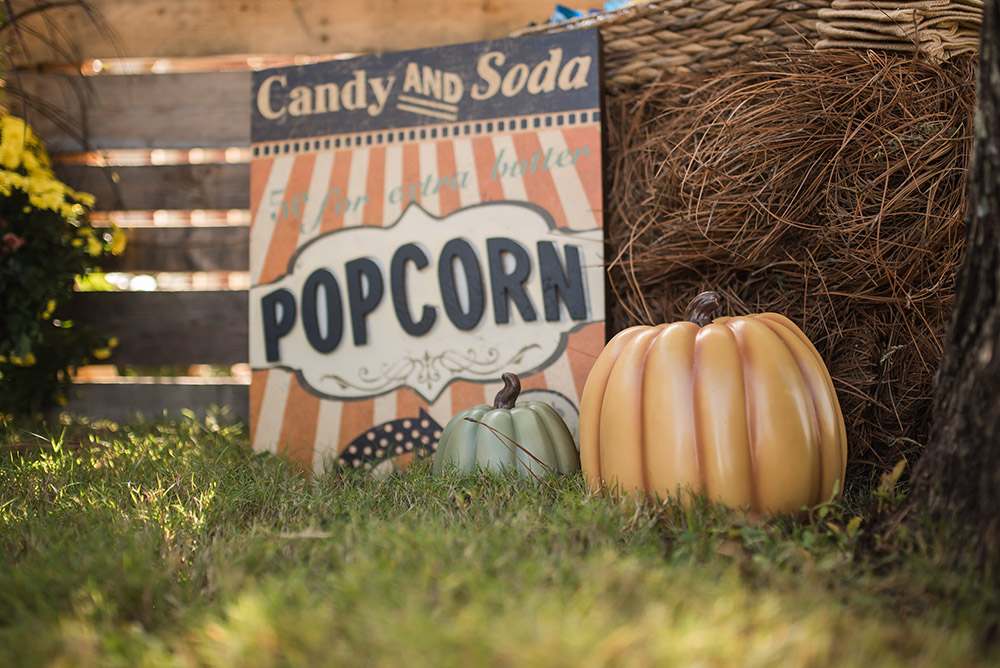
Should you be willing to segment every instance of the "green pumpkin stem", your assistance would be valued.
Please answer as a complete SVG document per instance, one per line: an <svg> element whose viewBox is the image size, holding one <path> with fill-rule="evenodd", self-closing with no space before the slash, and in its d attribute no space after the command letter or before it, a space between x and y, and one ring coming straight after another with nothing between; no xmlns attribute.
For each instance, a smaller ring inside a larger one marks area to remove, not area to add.
<svg viewBox="0 0 1000 668"><path fill-rule="evenodd" d="M706 291L699 294L690 302L684 315L684 320L692 322L696 324L700 327L704 327L712 321L714 313L720 305L721 299L718 293L713 291Z"/></svg>
<svg viewBox="0 0 1000 668"><path fill-rule="evenodd" d="M521 390L520 380L516 374L508 372L501 375L505 386L496 395L493 405L493 409L510 409L514 407L518 396Z"/></svg>

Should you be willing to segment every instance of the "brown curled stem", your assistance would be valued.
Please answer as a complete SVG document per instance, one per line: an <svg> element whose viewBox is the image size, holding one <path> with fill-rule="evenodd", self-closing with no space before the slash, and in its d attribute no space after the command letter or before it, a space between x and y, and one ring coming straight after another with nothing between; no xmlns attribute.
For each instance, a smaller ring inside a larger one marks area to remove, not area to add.
<svg viewBox="0 0 1000 668"><path fill-rule="evenodd" d="M501 375L505 386L496 395L493 405L493 409L510 409L514 407L518 396L521 390L520 380L516 374L508 372Z"/></svg>
<svg viewBox="0 0 1000 668"><path fill-rule="evenodd" d="M699 327L703 327L712 322L713 317L721 302L719 294L713 291L707 291L699 294L690 302L684 315L684 320L692 322L698 325Z"/></svg>

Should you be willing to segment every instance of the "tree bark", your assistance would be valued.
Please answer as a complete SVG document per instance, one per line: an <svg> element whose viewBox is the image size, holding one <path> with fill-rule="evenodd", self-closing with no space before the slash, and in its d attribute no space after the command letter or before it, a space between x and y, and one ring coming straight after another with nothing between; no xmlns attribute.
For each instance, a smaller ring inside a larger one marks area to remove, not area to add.
<svg viewBox="0 0 1000 668"><path fill-rule="evenodd" d="M966 244L964 261L958 272L955 301L934 386L932 429L926 449L914 472L910 497L910 513L946 522L952 546L997 567L1000 547L1000 0L987 0L984 10L979 56L978 97L974 129L974 143L967 183Z"/></svg>

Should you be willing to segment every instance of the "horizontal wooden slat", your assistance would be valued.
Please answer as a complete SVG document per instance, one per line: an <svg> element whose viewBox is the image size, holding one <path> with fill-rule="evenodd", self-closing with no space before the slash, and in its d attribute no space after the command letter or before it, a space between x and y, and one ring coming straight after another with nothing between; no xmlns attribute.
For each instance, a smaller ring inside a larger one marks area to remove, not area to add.
<svg viewBox="0 0 1000 668"><path fill-rule="evenodd" d="M124 230L128 240L124 254L104 261L102 268L106 271L139 272L236 271L246 271L249 267L249 228L242 226L214 226L216 227L133 228Z"/></svg>
<svg viewBox="0 0 1000 668"><path fill-rule="evenodd" d="M547 21L554 3L549 0L424 0L420 2L401 2L397 0L370 0L362 2L331 2L327 0L266 1L223 0L89 0L115 34L111 39L80 9L55 9L45 14L60 29L65 51L91 58L126 56L169 57L248 53L331 54L341 52L371 52L407 49L502 37L530 23ZM52 47L39 37L28 41L27 59L37 62L57 59ZM15 10L33 5L35 0L12 0ZM604 3L590 0L573 5L599 7ZM31 24L41 26L39 16Z"/></svg>
<svg viewBox="0 0 1000 668"><path fill-rule="evenodd" d="M229 365L248 361L248 293L244 291L194 291L190 292L94 292L78 293L64 311L57 313L57 317L87 323L107 335L117 337L121 343L107 362L122 365L175 365L206 364Z"/></svg>
<svg viewBox="0 0 1000 668"><path fill-rule="evenodd" d="M206 209L246 209L249 205L249 164L156 165L104 167L62 164L54 166L57 176L74 189L94 194L97 199L96 210L109 210Z"/></svg>
<svg viewBox="0 0 1000 668"><path fill-rule="evenodd" d="M31 105L29 119L52 153L125 148L221 148L250 145L250 101L251 73L244 72L225 72L82 77L78 75L22 73L20 77L9 81L11 99L16 99L18 85L23 88Z"/></svg>
<svg viewBox="0 0 1000 668"><path fill-rule="evenodd" d="M84 415L92 419L108 419L118 421L132 420L139 414L148 419L155 419L166 415L176 417L186 408L200 416L209 412L212 406L228 406L233 415L246 420L249 414L249 384L230 378L124 378L111 381L75 383L71 389L68 404L64 411L71 414Z"/></svg>

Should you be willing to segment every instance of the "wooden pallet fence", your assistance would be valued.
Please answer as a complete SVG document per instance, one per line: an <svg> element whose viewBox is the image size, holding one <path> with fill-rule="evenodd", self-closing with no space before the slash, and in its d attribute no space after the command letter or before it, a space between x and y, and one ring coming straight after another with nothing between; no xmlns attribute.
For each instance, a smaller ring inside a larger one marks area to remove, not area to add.
<svg viewBox="0 0 1000 668"><path fill-rule="evenodd" d="M146 217L142 226L123 227L129 240L125 253L103 266L104 271L156 275L162 272L247 272L249 260L249 230L242 215L243 224L225 224L227 210L246 211L249 203L249 164L217 159L227 150L249 146L248 93L251 73L244 71L80 77L56 73L27 73L22 79L36 126L52 151L56 172L69 186L97 195L96 212L117 221ZM223 369L248 362L248 307L246 290L187 290L177 291L79 293L63 315L118 337L121 342L108 363L147 372L164 367L187 369L199 364ZM72 389L67 411L92 417L127 420L138 414L152 418L188 409L203 414L215 406L227 406L240 417L248 415L249 391L246 377L144 376L77 379ZM211 212L212 225L191 225L192 211ZM209 162L191 161L192 151L215 155ZM166 225L152 224L157 211L168 213ZM153 164L157 151L170 157L166 164ZM43 110L54 108L61 113L43 115Z"/></svg>
<svg viewBox="0 0 1000 668"><path fill-rule="evenodd" d="M56 6L35 19L34 30L25 35L26 47L35 60L60 60L60 54L75 53L84 58L142 57L151 58L203 57L224 54L316 54L363 53L410 49L504 37L530 23L546 22L555 4L546 0L505 0L501 2L478 0L424 0L420 3L379 0L372 2L331 2L327 0L309 0L258 2L239 0L91 0L87 2L104 18L104 26L96 24L76 8ZM59 37L68 44L52 45L46 21L58 26ZM591 0L573 3L574 7L602 7L602 0ZM35 0L10 0L15 8L30 9Z"/></svg>
<svg viewBox="0 0 1000 668"><path fill-rule="evenodd" d="M62 71L22 72L18 80L7 82L13 88L21 84L28 95L29 110L34 112L36 129L52 153L72 153L85 150L126 149L179 149L240 146L249 143L251 74L243 59L244 71L219 71L124 75L102 75L82 77L77 73ZM210 67L216 64L210 61L202 65Z"/></svg>

